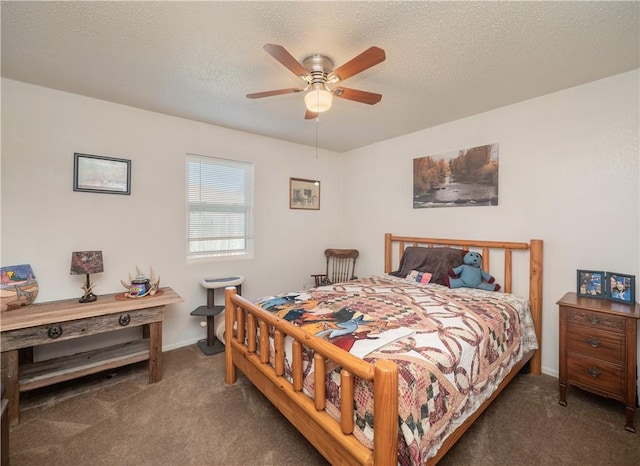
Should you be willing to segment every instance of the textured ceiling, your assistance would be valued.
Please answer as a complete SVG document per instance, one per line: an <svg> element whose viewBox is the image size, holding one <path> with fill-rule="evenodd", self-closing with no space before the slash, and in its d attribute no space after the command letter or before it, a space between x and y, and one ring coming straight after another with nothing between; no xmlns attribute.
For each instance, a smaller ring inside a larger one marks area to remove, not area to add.
<svg viewBox="0 0 640 466"><path fill-rule="evenodd" d="M3 77L149 110L314 146L317 129L319 147L341 152L637 68L639 64L640 2L201 2L1 2L1 69ZM298 60L317 52L329 56L338 67L374 44L386 50L386 61L343 82L344 86L383 94L382 102L373 106L340 99L318 120L304 120L303 93L251 100L244 97L248 93L300 86L303 82L262 49L265 43L281 44Z"/></svg>

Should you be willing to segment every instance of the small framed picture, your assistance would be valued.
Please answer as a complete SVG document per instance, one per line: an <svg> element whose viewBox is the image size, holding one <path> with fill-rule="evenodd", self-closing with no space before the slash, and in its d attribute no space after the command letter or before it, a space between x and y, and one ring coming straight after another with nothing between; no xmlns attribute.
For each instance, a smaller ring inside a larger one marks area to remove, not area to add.
<svg viewBox="0 0 640 466"><path fill-rule="evenodd" d="M589 297L593 298L604 299L606 290L605 287L605 271L577 270L577 295L583 297Z"/></svg>
<svg viewBox="0 0 640 466"><path fill-rule="evenodd" d="M612 272L606 272L606 298L609 300L616 301L628 304L635 304L635 277L636 276Z"/></svg>
<svg viewBox="0 0 640 466"><path fill-rule="evenodd" d="M290 209L320 210L320 182L316 180L311 180L295 178L290 178Z"/></svg>
<svg viewBox="0 0 640 466"><path fill-rule="evenodd" d="M130 195L131 173L131 160L77 153L74 153L74 191L117 194Z"/></svg>

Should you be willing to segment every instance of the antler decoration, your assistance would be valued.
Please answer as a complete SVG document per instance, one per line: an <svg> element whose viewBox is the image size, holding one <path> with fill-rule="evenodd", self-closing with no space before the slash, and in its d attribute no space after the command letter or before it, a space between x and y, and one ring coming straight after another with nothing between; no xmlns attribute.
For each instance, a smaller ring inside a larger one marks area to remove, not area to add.
<svg viewBox="0 0 640 466"><path fill-rule="evenodd" d="M156 278L152 267L150 267L150 271L148 283L149 288L143 293L138 294L136 293L131 293L132 288L134 288L134 284L130 274L128 276L129 284L122 280L119 282L129 291L123 295L127 297L134 298L139 298L147 296L152 296L156 294L159 288L160 276ZM144 280L146 277L142 272L136 264L136 277L143 277Z"/></svg>

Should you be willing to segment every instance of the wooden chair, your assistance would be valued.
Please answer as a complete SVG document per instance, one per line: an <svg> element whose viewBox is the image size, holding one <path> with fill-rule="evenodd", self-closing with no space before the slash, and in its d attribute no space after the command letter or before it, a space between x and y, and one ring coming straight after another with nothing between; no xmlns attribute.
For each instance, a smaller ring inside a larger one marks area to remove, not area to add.
<svg viewBox="0 0 640 466"><path fill-rule="evenodd" d="M315 287L329 284L342 282L357 278L355 275L355 268L356 260L359 255L359 251L355 249L335 249L331 248L324 251L326 259L326 272L323 274L315 274L311 275L315 280Z"/></svg>

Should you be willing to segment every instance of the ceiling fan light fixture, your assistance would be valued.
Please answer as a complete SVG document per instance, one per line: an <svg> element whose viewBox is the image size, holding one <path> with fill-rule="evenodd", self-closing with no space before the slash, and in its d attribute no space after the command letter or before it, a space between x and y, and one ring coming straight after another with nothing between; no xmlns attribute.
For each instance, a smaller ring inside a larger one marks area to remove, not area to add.
<svg viewBox="0 0 640 466"><path fill-rule="evenodd" d="M306 83L305 88L288 88L247 94L247 98L254 99L298 92L307 92L304 97L306 110L304 117L307 120L317 119L319 113L329 110L332 106L333 94L339 98L372 105L377 103L383 98L381 94L341 87L331 89L327 86L343 81L384 61L386 57L384 50L375 46L371 47L337 68L335 68L332 60L325 55L315 54L306 57L300 62L294 57L281 45L269 43L264 46L264 50L289 70Z"/></svg>
<svg viewBox="0 0 640 466"><path fill-rule="evenodd" d="M306 109L311 112L320 113L328 110L331 108L333 95L332 93L320 87L313 89L306 94L304 99L305 103Z"/></svg>

